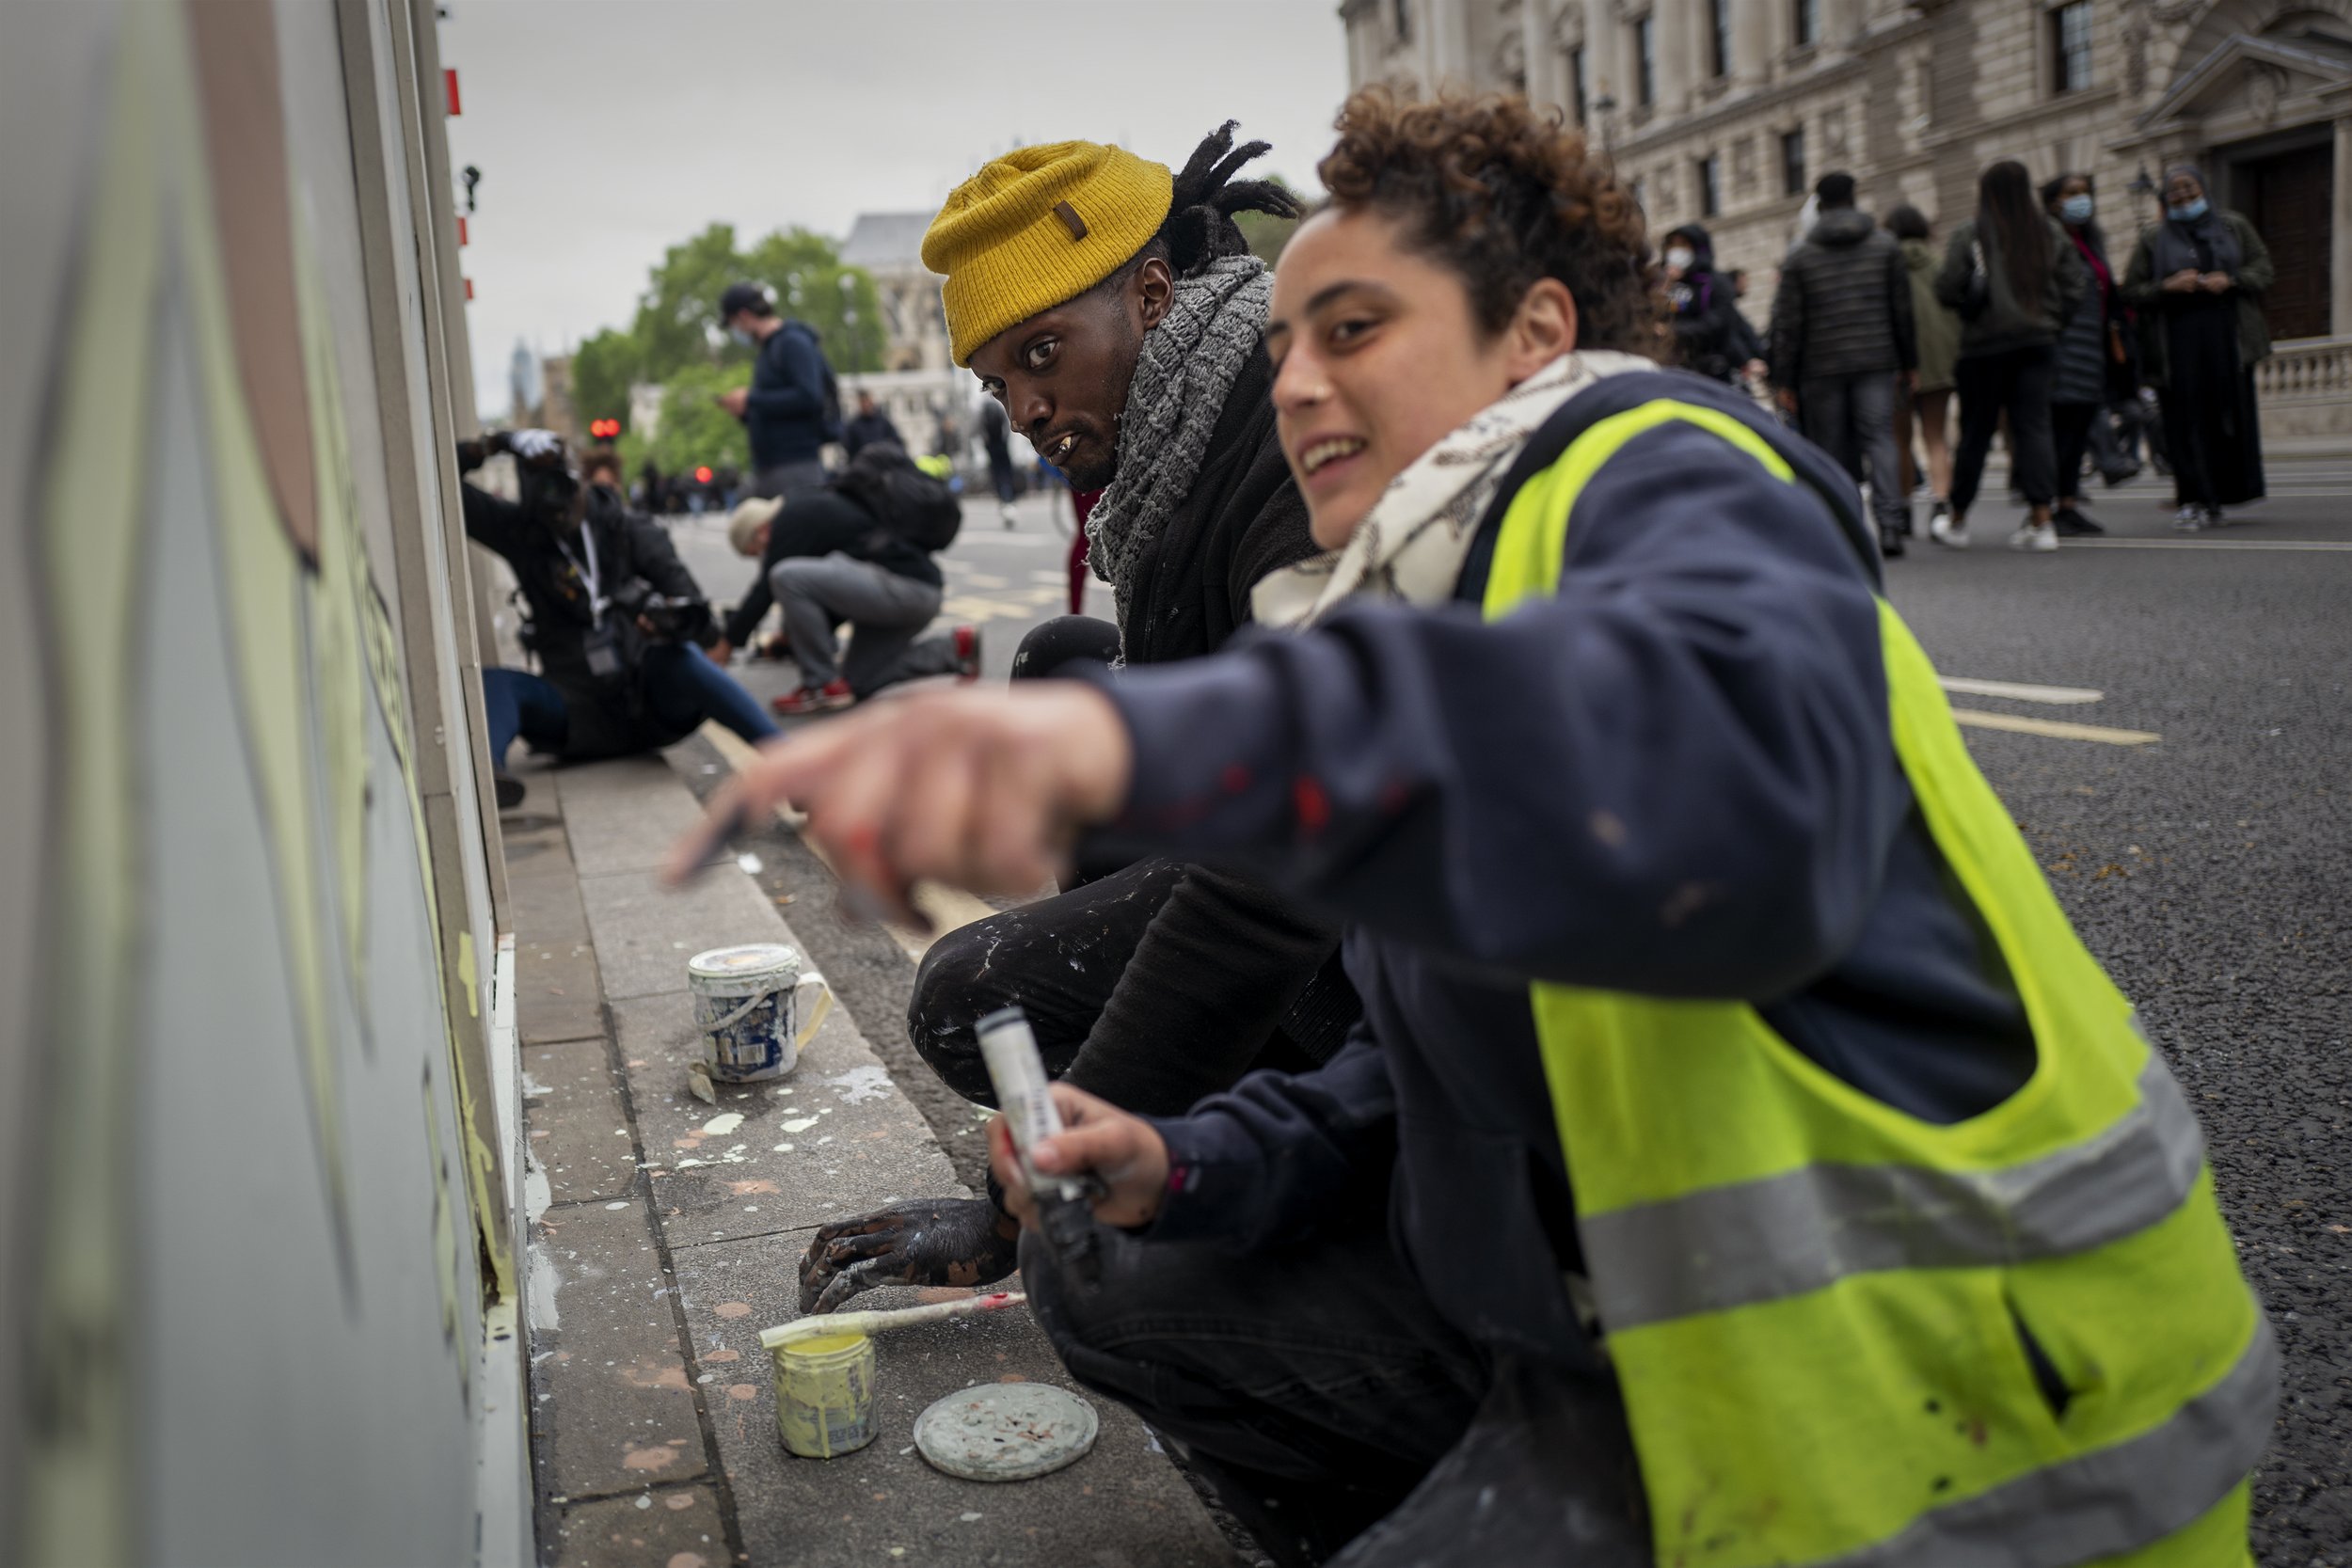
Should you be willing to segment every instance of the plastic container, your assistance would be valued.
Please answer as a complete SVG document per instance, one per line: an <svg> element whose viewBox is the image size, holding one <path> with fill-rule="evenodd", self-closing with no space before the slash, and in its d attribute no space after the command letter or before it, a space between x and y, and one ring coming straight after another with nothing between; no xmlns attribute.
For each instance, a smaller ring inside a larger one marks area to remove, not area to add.
<svg viewBox="0 0 2352 1568"><path fill-rule="evenodd" d="M869 1445L876 1434L874 1398L875 1353L869 1336L852 1332L797 1341L772 1351L778 1427L785 1448L800 1456L825 1460Z"/></svg>
<svg viewBox="0 0 2352 1568"><path fill-rule="evenodd" d="M802 956L788 943L753 943L706 951L689 960L689 988L709 1077L718 1083L749 1083L784 1077L796 1066L799 1053L830 1012L834 999L828 984L816 971L804 971ZM814 990L813 1000L803 1004L803 990Z"/></svg>

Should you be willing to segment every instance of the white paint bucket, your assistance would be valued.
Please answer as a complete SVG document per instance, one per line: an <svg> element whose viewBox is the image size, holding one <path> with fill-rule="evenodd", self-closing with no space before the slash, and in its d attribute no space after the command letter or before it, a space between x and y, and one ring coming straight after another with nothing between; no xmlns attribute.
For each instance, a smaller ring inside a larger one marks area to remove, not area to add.
<svg viewBox="0 0 2352 1568"><path fill-rule="evenodd" d="M800 1053L831 1010L834 999L827 982L815 971L804 971L802 956L787 943L754 943L711 950L693 956L688 967L696 1026L702 1035L704 1061L714 1083L744 1083L780 1078L794 1069ZM814 990L814 1000L803 1004L803 990Z"/></svg>

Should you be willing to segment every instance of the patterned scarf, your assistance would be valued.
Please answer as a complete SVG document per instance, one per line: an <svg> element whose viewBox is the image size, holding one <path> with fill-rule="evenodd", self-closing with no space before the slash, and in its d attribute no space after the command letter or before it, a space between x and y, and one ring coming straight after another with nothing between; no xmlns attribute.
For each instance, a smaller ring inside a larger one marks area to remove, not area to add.
<svg viewBox="0 0 2352 1568"><path fill-rule="evenodd" d="M1250 255L1219 259L1200 275L1177 279L1168 313L1144 339L1120 424L1118 469L1089 517L1089 559L1097 577L1112 585L1122 636L1132 603L1135 574L1170 516L1188 497L1229 391L1261 341L1271 285L1264 264Z"/></svg>
<svg viewBox="0 0 2352 1568"><path fill-rule="evenodd" d="M1343 547L1271 574L1252 591L1253 616L1261 625L1295 627L1311 626L1345 600L1360 596L1429 607L1452 596L1484 515L1502 478L1538 427L1573 396L1610 375L1657 368L1653 361L1637 356L1598 350L1564 355L1446 436L1395 477Z"/></svg>

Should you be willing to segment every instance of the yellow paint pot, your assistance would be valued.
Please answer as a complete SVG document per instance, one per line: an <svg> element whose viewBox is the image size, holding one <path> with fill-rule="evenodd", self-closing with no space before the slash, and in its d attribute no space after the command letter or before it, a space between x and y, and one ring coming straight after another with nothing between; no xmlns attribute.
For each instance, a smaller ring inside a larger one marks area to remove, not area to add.
<svg viewBox="0 0 2352 1568"><path fill-rule="evenodd" d="M865 1333L850 1332L794 1341L772 1350L778 1428L785 1447L795 1454L811 1458L832 1458L865 1447L876 1436L874 1402L875 1355L871 1339Z"/></svg>

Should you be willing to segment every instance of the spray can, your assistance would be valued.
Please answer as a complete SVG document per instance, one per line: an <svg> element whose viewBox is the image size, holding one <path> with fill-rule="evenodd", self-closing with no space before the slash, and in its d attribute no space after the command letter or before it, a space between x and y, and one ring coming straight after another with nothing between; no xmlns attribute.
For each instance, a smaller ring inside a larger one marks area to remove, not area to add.
<svg viewBox="0 0 2352 1568"><path fill-rule="evenodd" d="M1101 1186L1090 1179L1040 1175L1031 1164L1029 1150L1038 1141L1059 1133L1064 1128L1049 1091L1050 1082L1023 1009L1013 1006L982 1016L976 1026L983 1058L1000 1108L1006 1116L1014 1148L1036 1202L1041 1232L1065 1271L1089 1287L1099 1279L1100 1258L1090 1205Z"/></svg>

